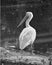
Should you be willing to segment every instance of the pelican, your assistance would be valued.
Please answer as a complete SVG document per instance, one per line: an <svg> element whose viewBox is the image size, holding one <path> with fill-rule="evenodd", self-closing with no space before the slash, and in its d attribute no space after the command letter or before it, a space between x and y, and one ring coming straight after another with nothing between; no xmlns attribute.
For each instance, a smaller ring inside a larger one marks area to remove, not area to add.
<svg viewBox="0 0 52 65"><path fill-rule="evenodd" d="M31 26L29 24L33 17L33 13L31 12L26 12L26 14L22 21L20 23L17 27L19 27L24 21L26 26L25 28L24 28L19 36L19 47L21 50L25 49L28 45L32 45L30 46L32 47L34 40L35 42L36 36L36 30ZM26 22L25 23L25 21L26 21Z"/></svg>

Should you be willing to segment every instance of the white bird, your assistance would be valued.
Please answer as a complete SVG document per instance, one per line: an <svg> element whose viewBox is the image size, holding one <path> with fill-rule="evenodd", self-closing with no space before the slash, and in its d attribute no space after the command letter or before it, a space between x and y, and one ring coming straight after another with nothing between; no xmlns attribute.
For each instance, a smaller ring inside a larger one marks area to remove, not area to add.
<svg viewBox="0 0 52 65"><path fill-rule="evenodd" d="M26 12L26 14L22 21L20 23L17 27L19 27L22 23L26 21L26 28L23 29L19 37L19 48L22 50L28 46L29 45L31 45L32 48L32 45L36 38L36 30L28 24L30 23L30 22L33 17L33 13L31 12Z"/></svg>

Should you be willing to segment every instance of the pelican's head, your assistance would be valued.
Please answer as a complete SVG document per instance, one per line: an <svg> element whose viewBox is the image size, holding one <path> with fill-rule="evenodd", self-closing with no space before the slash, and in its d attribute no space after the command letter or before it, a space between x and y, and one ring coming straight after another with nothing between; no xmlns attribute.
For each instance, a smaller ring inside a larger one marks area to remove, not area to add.
<svg viewBox="0 0 52 65"><path fill-rule="evenodd" d="M29 23L33 17L33 13L31 12L26 12L26 15L25 16L17 27L19 27L22 23L26 21L26 27L30 26L29 25Z"/></svg>
<svg viewBox="0 0 52 65"><path fill-rule="evenodd" d="M26 15L32 18L33 18L33 13L31 12L26 12Z"/></svg>
<svg viewBox="0 0 52 65"><path fill-rule="evenodd" d="M26 16L29 18L26 20L26 27L27 27L31 26L29 24L33 17L33 13L31 12L26 12Z"/></svg>

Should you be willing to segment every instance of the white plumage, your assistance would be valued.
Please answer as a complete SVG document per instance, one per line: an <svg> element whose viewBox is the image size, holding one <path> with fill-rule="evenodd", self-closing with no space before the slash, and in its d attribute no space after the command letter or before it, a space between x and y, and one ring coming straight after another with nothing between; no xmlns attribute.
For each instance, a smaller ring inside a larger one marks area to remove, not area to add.
<svg viewBox="0 0 52 65"><path fill-rule="evenodd" d="M26 28L23 29L19 37L19 46L21 50L22 50L27 47L27 46L31 44L31 46L36 38L36 30L28 24L30 23L30 22L33 17L33 16L32 12L27 12L26 15L21 22L17 27L19 27L25 20L26 22Z"/></svg>

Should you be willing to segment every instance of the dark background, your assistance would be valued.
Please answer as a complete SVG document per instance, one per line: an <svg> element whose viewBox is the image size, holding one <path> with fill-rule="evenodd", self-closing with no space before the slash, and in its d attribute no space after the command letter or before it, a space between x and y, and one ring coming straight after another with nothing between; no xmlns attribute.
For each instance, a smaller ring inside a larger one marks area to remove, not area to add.
<svg viewBox="0 0 52 65"><path fill-rule="evenodd" d="M0 20L1 24L0 22L1 26L1 40L5 39L6 37L6 39L9 38L17 37L17 39L22 30L25 26L25 23L23 23L18 29L17 26L23 18L24 17L26 12L29 11L31 11L32 12L34 16L31 22L30 21L30 25L36 29L37 33L37 35L41 34L45 34L46 33L47 34L48 33L47 37L46 35L40 36L39 36L36 38L38 42L39 38L40 38L40 41L42 41L42 43L41 45L39 41L37 46L37 44L34 45L34 47L35 49L40 50L41 48L41 53L43 48L43 52L47 51L48 48L52 48L52 41L46 42L44 42L48 37L48 39L51 38L52 40L52 1L50 0L1 0L1 7L0 5L1 11L1 22ZM43 42L41 39L43 38ZM50 35L48 34L51 33Z"/></svg>
<svg viewBox="0 0 52 65"><path fill-rule="evenodd" d="M31 22L30 21L30 25L36 29L38 35L40 33L52 32L52 1L50 0L31 0L33 1L29 0L24 0L26 1L22 0L23 1L19 0L1 0L1 23L2 27L1 25L2 34L2 38L10 34L13 36L14 35L15 37L16 34L19 35L18 32L22 32L20 31L25 27L25 23L23 23L17 30L17 25L18 25L25 15L25 14L27 11L31 11L32 12L34 16ZM4 31L3 29L4 27ZM7 35L5 35L6 33Z"/></svg>

